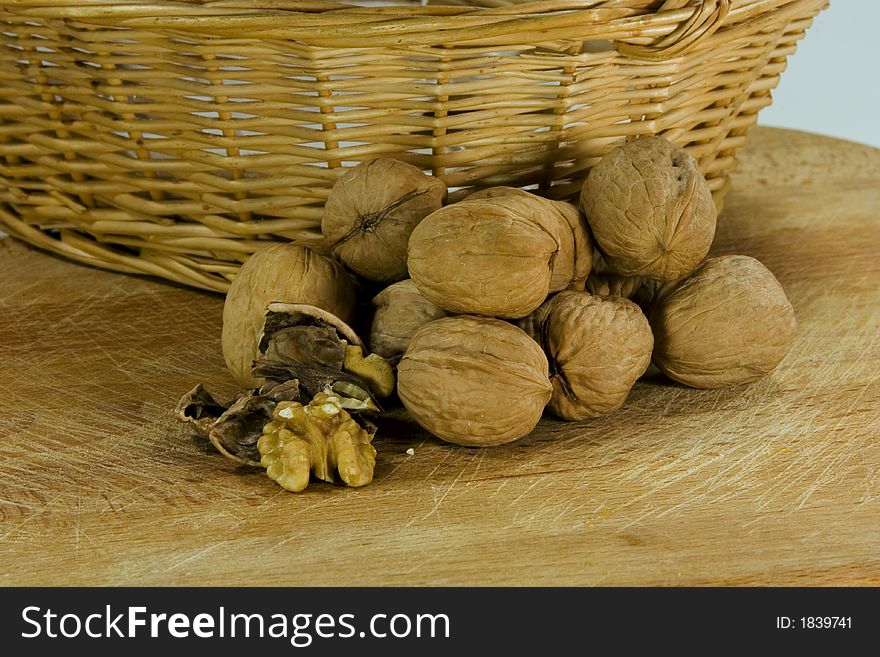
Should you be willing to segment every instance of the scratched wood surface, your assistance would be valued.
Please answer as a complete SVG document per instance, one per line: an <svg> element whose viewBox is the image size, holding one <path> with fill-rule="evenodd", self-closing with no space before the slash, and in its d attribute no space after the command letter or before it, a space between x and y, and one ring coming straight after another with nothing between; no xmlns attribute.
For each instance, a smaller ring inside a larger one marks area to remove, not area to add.
<svg viewBox="0 0 880 657"><path fill-rule="evenodd" d="M799 318L800 334L793 350L773 376L751 386L724 391L697 391L674 386L655 376L638 384L624 410L602 420L573 424L545 419L533 435L511 446L479 451L442 444L400 419L383 425L375 483L358 491L314 483L303 495L286 494L262 475L242 472L175 423L170 414L180 394L201 380L218 392L231 392L219 352L220 297L78 266L32 250L7 238L0 246L0 584L18 584L370 584L620 584L880 584L880 258L880 150L801 133L757 129L753 134L720 225L716 252L743 252L763 260L786 286Z"/></svg>

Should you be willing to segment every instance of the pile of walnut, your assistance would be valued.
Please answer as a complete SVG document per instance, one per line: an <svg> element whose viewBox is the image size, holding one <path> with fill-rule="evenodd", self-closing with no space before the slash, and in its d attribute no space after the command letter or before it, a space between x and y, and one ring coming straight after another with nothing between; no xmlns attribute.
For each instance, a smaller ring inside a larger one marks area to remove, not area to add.
<svg viewBox="0 0 880 657"><path fill-rule="evenodd" d="M193 423L224 455L242 464L266 468L268 476L288 490L303 490L311 477L358 486L371 482L376 458L373 417L381 412L380 401L395 392L412 417L435 436L458 445L487 446L509 443L530 433L546 409L565 420L585 420L619 409L651 361L672 380L697 388L718 388L751 382L775 369L789 349L797 332L793 309L772 272L747 255L706 258L715 233L716 211L709 189L692 156L660 137L643 137L615 149L592 168L581 190L579 207L510 187L488 187L446 207L445 183L406 163L384 158L352 167L338 179L327 200L322 226L329 254L286 243L261 249L246 262L230 288L224 308L222 348L230 372L246 390L228 404L220 404L198 385L178 406L179 419ZM378 283L388 286L372 296L372 308L359 306L357 296ZM368 334L369 356L350 322Z"/></svg>

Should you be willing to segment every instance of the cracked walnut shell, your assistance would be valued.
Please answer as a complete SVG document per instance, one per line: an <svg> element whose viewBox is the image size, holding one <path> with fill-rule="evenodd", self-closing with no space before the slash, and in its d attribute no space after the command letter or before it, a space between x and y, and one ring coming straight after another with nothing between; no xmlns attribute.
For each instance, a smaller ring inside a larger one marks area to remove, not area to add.
<svg viewBox="0 0 880 657"><path fill-rule="evenodd" d="M542 346L550 361L550 375L553 391L549 404L550 410L564 420L581 420L610 413L623 405L632 387L650 364L653 339L648 321L636 304L622 297L593 295L585 292L563 291L549 300L521 323L525 331Z"/></svg>
<svg viewBox="0 0 880 657"><path fill-rule="evenodd" d="M306 405L292 401L278 403L273 413L273 420L265 425L262 435L257 442L261 465L266 468L268 476L287 491L298 492L306 488L312 473L318 479L330 482L336 481L336 473L346 485L354 487L364 486L372 481L377 452L371 443L373 436L353 419L343 407L340 398L332 394L319 393Z"/></svg>
<svg viewBox="0 0 880 657"><path fill-rule="evenodd" d="M353 271L366 279L384 282L393 282L407 278L407 247L411 232L422 219L442 206L448 189L441 179L425 175L419 168L398 160L382 158L360 164L344 172L333 186L325 206L321 229L335 255Z"/></svg>
<svg viewBox="0 0 880 657"><path fill-rule="evenodd" d="M591 263L591 251L586 231L575 208L563 211L560 204L525 192L488 198L468 199L441 209L428 216L416 228L410 237L408 263L410 274L420 293L437 306L453 312L508 318L520 318L535 310L549 294L583 282L587 277Z"/></svg>
<svg viewBox="0 0 880 657"><path fill-rule="evenodd" d="M370 411L380 410L373 397L386 397L393 392L395 381L392 366L376 354L364 355L360 339L349 326L333 315L316 307L299 304L272 303L267 306L264 327L259 340L259 354L252 371L255 376L263 377L268 385L296 381L303 397L307 400L324 391L332 391L342 395L347 408Z"/></svg>
<svg viewBox="0 0 880 657"><path fill-rule="evenodd" d="M651 311L650 318L655 337L654 362L669 377L683 384L698 388L718 388L751 382L773 370L789 351L796 334L796 322L793 309L777 279L762 263L748 256L734 255L709 259L687 278L662 290Z"/></svg>
<svg viewBox="0 0 880 657"><path fill-rule="evenodd" d="M416 333L398 366L398 394L406 409L421 426L445 441L466 446L488 446L506 444L527 435L536 425L551 394L547 359L540 347L522 330L511 324L497 319L471 316L459 316L439 319L424 325Z"/></svg>
<svg viewBox="0 0 880 657"><path fill-rule="evenodd" d="M279 402L308 402L320 394L332 394L343 408L355 414L379 412L379 407L375 398L390 395L396 381L391 365L375 354L364 356L359 338L346 324L333 315L319 308L306 305L273 303L267 306L264 325L259 341L259 354L252 374L266 381L261 388L242 391L227 404L219 403L199 384L182 398L177 408L178 420L189 423L227 458L244 465L259 466L258 440Z"/></svg>
<svg viewBox="0 0 880 657"><path fill-rule="evenodd" d="M580 202L597 244L610 268L617 273L629 276L641 276L663 281L675 280L691 272L706 256L714 236L716 221L716 209L708 186L692 155L662 137L643 137L617 148L606 155L591 170L582 187Z"/></svg>
<svg viewBox="0 0 880 657"><path fill-rule="evenodd" d="M223 308L222 351L227 366L236 381L243 387L258 387L262 381L251 373L254 361L259 355L258 346L268 304L275 302L302 304L319 307L346 322L350 322L354 313L355 295L351 278L340 264L306 247L285 243L274 245L258 250L247 260L230 286Z"/></svg>

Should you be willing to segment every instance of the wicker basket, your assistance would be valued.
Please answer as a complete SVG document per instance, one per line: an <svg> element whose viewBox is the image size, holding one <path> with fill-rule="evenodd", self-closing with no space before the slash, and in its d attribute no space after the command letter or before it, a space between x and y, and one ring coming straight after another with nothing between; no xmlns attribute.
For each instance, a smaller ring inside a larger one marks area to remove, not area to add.
<svg viewBox="0 0 880 657"><path fill-rule="evenodd" d="M355 6L317 0L251 0L120 2L109 0L0 0L0 228L35 245L86 263L125 272L156 275L201 288L224 291L243 260L269 239L315 242L328 190L344 167L381 156L399 157L443 178L458 197L474 186L504 185L531 186L551 198L572 197L596 159L625 139L658 133L689 149L699 162L720 207L737 153L798 41L827 0L550 0L517 4L509 0L451 1L435 6Z"/></svg>

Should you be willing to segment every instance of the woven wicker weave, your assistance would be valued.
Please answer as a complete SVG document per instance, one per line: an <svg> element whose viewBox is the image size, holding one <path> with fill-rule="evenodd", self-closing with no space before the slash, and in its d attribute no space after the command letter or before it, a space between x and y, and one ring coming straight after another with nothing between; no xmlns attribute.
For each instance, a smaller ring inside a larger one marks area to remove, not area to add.
<svg viewBox="0 0 880 657"><path fill-rule="evenodd" d="M504 0L425 6L354 6L322 1L258 0L115 2L108 0L0 0L0 228L29 242L83 262L125 272L150 274L223 292L244 258L268 240L315 241L328 190L345 166L382 156L399 157L443 178L459 198L470 187L502 184L535 187L554 199L573 196L590 167L615 144L638 135L662 134L693 152L720 206L739 149L759 110L767 105L788 57L826 0L555 0L517 4Z"/></svg>

